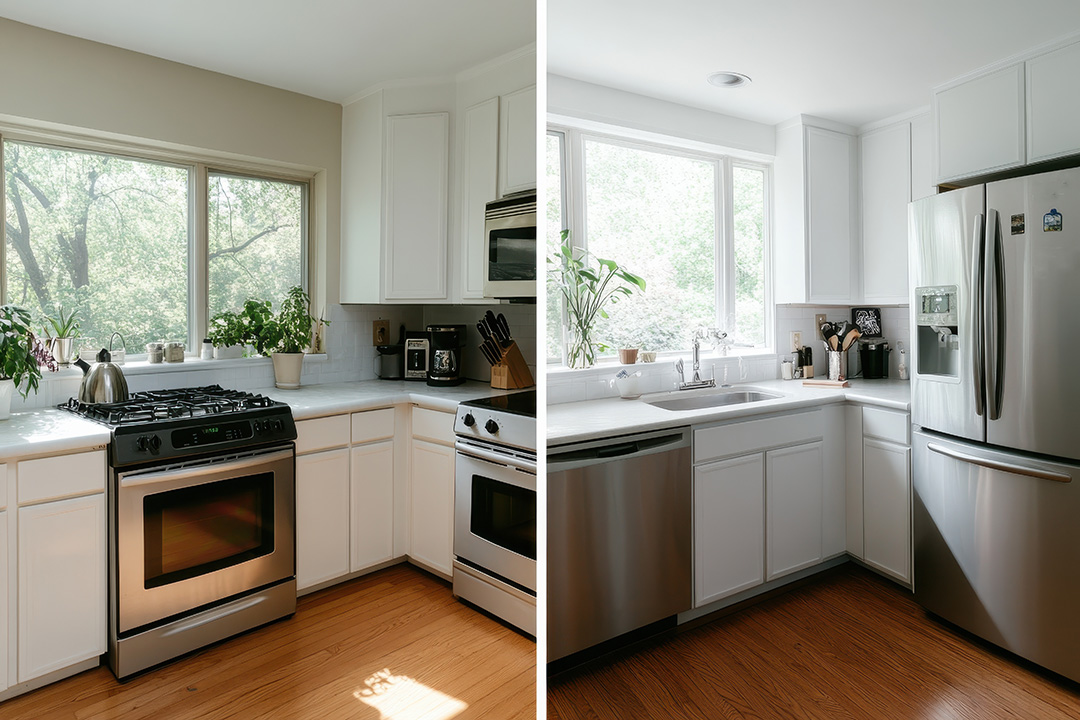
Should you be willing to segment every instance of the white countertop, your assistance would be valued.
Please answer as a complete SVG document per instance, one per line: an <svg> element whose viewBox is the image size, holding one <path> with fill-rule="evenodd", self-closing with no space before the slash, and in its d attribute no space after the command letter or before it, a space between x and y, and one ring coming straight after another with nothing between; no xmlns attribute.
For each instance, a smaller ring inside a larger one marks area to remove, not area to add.
<svg viewBox="0 0 1080 720"><path fill-rule="evenodd" d="M888 380L849 380L851 387L840 389L804 387L801 381L774 380L741 385L736 387L757 388L784 395L780 398L731 406L682 411L665 410L638 400L611 398L554 405L547 408L547 444L551 446L645 431L700 424L768 413L781 412L839 402L853 402L904 411L910 410L910 382L892 379Z"/></svg>
<svg viewBox="0 0 1080 720"><path fill-rule="evenodd" d="M455 413L459 402L513 392L492 388L485 383L471 381L459 386L442 388L430 387L422 382L371 380L359 382L303 386L296 390L266 388L253 391L289 404L296 420L350 412L405 403L413 403L436 410ZM51 408L12 414L9 420L0 422L0 462L31 456L67 453L105 445L110 441L111 431L105 426L60 410Z"/></svg>

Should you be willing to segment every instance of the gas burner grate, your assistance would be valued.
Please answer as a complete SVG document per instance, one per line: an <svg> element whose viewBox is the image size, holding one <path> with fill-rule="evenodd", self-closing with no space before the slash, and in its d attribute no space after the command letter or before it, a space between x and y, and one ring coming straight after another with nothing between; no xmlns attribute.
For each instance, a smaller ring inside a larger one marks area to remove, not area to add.
<svg viewBox="0 0 1080 720"><path fill-rule="evenodd" d="M116 426L179 419L223 415L255 409L275 407L279 402L265 396L225 389L217 384L203 387L141 392L133 393L129 400L115 403L85 403L73 398L58 407L80 416L112 426Z"/></svg>

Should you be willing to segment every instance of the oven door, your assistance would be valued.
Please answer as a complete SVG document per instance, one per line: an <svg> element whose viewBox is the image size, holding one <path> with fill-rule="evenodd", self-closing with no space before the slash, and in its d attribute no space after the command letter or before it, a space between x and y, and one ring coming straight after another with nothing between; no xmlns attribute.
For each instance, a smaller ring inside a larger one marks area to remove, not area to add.
<svg viewBox="0 0 1080 720"><path fill-rule="evenodd" d="M454 552L459 559L531 591L536 592L536 465L518 457L504 455L498 451L458 442L456 460Z"/></svg>
<svg viewBox="0 0 1080 720"><path fill-rule="evenodd" d="M536 214L532 213L487 219L485 227L486 237L486 254L484 268L484 297L504 298L517 297L535 297L537 270Z"/></svg>
<svg viewBox="0 0 1080 720"><path fill-rule="evenodd" d="M283 448L124 473L117 475L115 531L117 574L112 586L117 589L119 634L294 576L295 570L294 514L295 510L294 453L292 445Z"/></svg>

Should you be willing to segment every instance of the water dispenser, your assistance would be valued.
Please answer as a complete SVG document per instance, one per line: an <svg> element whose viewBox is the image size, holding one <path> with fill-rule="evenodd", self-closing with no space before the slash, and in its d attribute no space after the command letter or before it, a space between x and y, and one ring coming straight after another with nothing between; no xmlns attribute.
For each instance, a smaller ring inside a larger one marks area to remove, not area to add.
<svg viewBox="0 0 1080 720"><path fill-rule="evenodd" d="M917 372L921 375L958 377L960 366L960 343L958 323L959 310L957 285L947 286L919 287L915 289L915 300L917 304L916 325L918 351L915 360Z"/></svg>

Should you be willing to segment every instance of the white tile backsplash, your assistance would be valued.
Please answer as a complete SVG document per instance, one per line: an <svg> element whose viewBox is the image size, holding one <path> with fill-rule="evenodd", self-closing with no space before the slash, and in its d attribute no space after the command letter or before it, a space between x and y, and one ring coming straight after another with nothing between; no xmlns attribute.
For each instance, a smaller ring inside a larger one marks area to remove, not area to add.
<svg viewBox="0 0 1080 720"><path fill-rule="evenodd" d="M827 363L824 347L814 323L815 314L825 314L830 322L851 321L851 306L821 306L779 305L776 309L778 349L782 358L790 358L790 331L802 332L803 344L812 347L814 355L815 377L826 375ZM910 339L908 306L882 306L883 337L889 342L892 349L889 356L889 378L897 378L899 357L898 343L902 342L906 351L910 352ZM853 375L860 369L856 352L849 352L849 374Z"/></svg>

